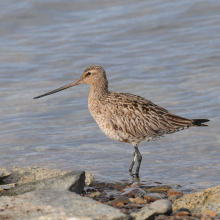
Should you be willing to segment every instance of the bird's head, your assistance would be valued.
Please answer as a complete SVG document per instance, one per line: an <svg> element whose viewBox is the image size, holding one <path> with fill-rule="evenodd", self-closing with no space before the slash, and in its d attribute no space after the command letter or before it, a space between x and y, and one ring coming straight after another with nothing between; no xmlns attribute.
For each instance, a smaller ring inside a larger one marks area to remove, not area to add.
<svg viewBox="0 0 220 220"><path fill-rule="evenodd" d="M79 84L86 83L92 85L97 85L102 82L107 83L107 80L105 71L102 67L97 65L93 65L93 66L88 67L84 72L82 76L77 80L71 83L59 88L52 91L36 97L33 99L36 99L61 91L71 87Z"/></svg>

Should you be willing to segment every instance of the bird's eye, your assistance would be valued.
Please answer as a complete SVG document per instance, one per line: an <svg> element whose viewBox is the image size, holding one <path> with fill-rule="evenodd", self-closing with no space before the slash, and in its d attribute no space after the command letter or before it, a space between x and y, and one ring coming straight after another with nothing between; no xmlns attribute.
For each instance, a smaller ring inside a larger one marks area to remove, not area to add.
<svg viewBox="0 0 220 220"><path fill-rule="evenodd" d="M89 72L88 71L87 76L92 74L90 73L92 72Z"/></svg>

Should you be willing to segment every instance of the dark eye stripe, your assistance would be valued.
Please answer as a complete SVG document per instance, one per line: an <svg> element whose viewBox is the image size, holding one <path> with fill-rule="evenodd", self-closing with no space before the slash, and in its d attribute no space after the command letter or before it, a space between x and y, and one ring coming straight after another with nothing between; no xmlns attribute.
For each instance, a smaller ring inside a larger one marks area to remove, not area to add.
<svg viewBox="0 0 220 220"><path fill-rule="evenodd" d="M91 75L91 72L88 72L87 75Z"/></svg>

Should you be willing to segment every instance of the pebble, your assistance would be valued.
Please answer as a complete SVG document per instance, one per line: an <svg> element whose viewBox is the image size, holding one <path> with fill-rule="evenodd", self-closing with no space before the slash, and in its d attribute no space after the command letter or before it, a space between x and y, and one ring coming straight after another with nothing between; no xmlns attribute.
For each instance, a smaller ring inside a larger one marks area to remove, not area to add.
<svg viewBox="0 0 220 220"><path fill-rule="evenodd" d="M145 206L146 207L141 208L140 211L131 213L132 220L133 219L138 220L142 220L146 219L147 220L154 219L155 213L155 211L154 210L150 210L149 208Z"/></svg>
<svg viewBox="0 0 220 220"><path fill-rule="evenodd" d="M161 193L166 192L171 189L171 186L167 185L160 185L162 186L158 186L148 189L149 192L156 193L154 192L158 193Z"/></svg>
<svg viewBox="0 0 220 220"><path fill-rule="evenodd" d="M175 216L179 216L177 217L182 216L188 216L191 214L189 212L185 211L178 211L174 214L171 215Z"/></svg>
<svg viewBox="0 0 220 220"><path fill-rule="evenodd" d="M169 196L174 195L178 195L176 194L180 195L183 195L183 193L176 190L171 189L167 191L167 195Z"/></svg>
<svg viewBox="0 0 220 220"><path fill-rule="evenodd" d="M10 183L12 184L0 185L0 190L4 191L2 190L8 190L14 187L15 187L15 183Z"/></svg>
<svg viewBox="0 0 220 220"><path fill-rule="evenodd" d="M97 196L101 195L101 193L99 192L91 192L93 193L88 193L90 194L86 195L92 198L96 197Z"/></svg>
<svg viewBox="0 0 220 220"><path fill-rule="evenodd" d="M142 205L138 204L130 204L130 206L134 208L139 208L137 209L144 207Z"/></svg>
<svg viewBox="0 0 220 220"><path fill-rule="evenodd" d="M133 201L137 204L142 204L140 205L146 204L146 201L143 199L139 197L138 197Z"/></svg>
<svg viewBox="0 0 220 220"><path fill-rule="evenodd" d="M217 213L212 211L208 211L210 212L206 212L203 216L204 217L211 216L209 217L217 216Z"/></svg>
<svg viewBox="0 0 220 220"><path fill-rule="evenodd" d="M161 200L158 200L150 204L149 207L150 210L155 210L156 214L163 214L170 215L172 212L172 205L170 201L163 199L159 199Z"/></svg>
<svg viewBox="0 0 220 220"><path fill-rule="evenodd" d="M168 200L172 202L172 203L176 200L182 197L183 195L178 194L176 195L172 195L168 197Z"/></svg>
<svg viewBox="0 0 220 220"><path fill-rule="evenodd" d="M148 202L153 202L158 200L163 198L162 197L155 193L150 193L152 194L148 194L144 196L144 200L146 200Z"/></svg>
<svg viewBox="0 0 220 220"><path fill-rule="evenodd" d="M129 198L129 200L133 203L135 199L136 198Z"/></svg>
<svg viewBox="0 0 220 220"><path fill-rule="evenodd" d="M142 195L142 196L146 194L147 193L143 190L139 188L127 188L129 189L125 189L123 193L120 195L125 196L130 198L134 198L136 194L136 196Z"/></svg>
<svg viewBox="0 0 220 220"><path fill-rule="evenodd" d="M123 207L124 207L124 203L120 202L116 204L118 205L116 206Z"/></svg>
<svg viewBox="0 0 220 220"><path fill-rule="evenodd" d="M124 196L122 196L112 201L107 202L107 204L115 206L117 206L118 203L128 204L132 202L129 200L130 199Z"/></svg>
<svg viewBox="0 0 220 220"><path fill-rule="evenodd" d="M201 214L193 213L192 216L197 218L201 218L203 216Z"/></svg>

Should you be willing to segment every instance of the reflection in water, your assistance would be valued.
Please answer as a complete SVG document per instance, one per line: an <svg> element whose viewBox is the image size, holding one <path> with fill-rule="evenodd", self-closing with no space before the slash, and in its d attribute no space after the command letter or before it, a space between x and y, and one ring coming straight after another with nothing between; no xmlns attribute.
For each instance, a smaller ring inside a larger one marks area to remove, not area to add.
<svg viewBox="0 0 220 220"><path fill-rule="evenodd" d="M150 142L140 144L139 148L143 157L140 173L141 181L157 181L168 184L177 183L199 187L211 186L219 182L219 146L220 142L218 121L219 117L219 87L220 83L219 70L219 54L220 5L218 1L213 2L199 1L140 1L136 2L120 1L103 2L99 0L93 1L47 1L9 0L0 13L1 25L0 31L1 37L0 44L1 48L0 61L1 70L0 93L1 106L0 111L0 132L1 136L0 149L0 166L43 166L66 169L80 169L92 171L98 180L118 181L131 179L127 169L132 158L133 148L129 145L112 141L101 132L88 111L87 102L89 86L85 84L39 100L32 100L35 96L39 95L79 78L86 67L93 64L98 64L104 67L107 72L110 91L127 92L142 96L167 109L173 113L189 118L210 118L209 128L193 128Z"/></svg>

